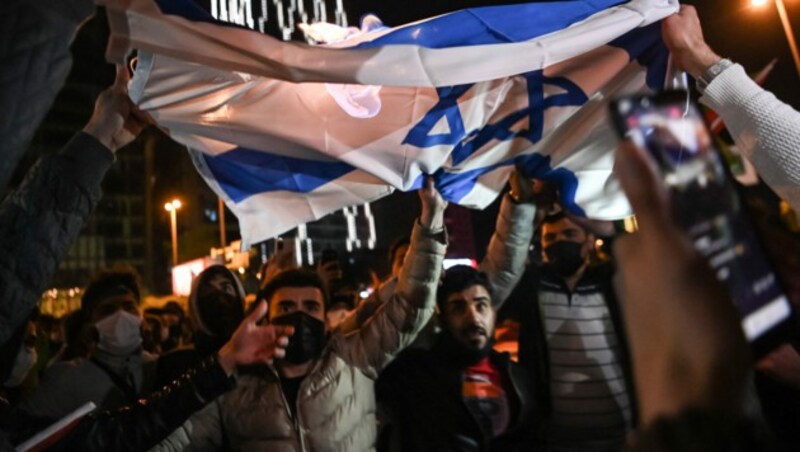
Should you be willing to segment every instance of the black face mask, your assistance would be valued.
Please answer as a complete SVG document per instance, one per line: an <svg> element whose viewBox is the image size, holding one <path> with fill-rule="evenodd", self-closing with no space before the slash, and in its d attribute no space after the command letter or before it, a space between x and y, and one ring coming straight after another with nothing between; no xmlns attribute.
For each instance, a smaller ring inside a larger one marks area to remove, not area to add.
<svg viewBox="0 0 800 452"><path fill-rule="evenodd" d="M197 302L198 313L203 323L208 329L211 334L227 341L242 321L244 318L244 310L242 302L237 296L215 290L203 295L199 296Z"/></svg>
<svg viewBox="0 0 800 452"><path fill-rule="evenodd" d="M289 339L289 343L286 349L285 361L295 364L301 364L309 361L318 358L321 354L326 342L325 325L323 321L313 317L305 312L299 311L288 314L285 314L274 318L271 324L286 326L294 326L294 333Z"/></svg>
<svg viewBox="0 0 800 452"><path fill-rule="evenodd" d="M560 240L546 247L544 252L548 260L547 264L554 272L563 277L568 277L574 275L585 262L585 258L580 255L583 247L582 243Z"/></svg>

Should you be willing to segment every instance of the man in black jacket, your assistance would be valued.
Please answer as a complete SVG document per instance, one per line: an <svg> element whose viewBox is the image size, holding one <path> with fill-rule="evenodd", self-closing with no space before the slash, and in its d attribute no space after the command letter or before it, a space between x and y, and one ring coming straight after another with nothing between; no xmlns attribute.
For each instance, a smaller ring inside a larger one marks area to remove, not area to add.
<svg viewBox="0 0 800 452"><path fill-rule="evenodd" d="M96 412L82 419L78 425L48 450L70 450L95 451L113 450L118 452L146 450L152 447L181 424L191 415L234 386L232 375L237 366L271 362L272 358L283 358L289 337L294 331L291 326L258 325L268 309L263 301L238 327L228 342L217 352L159 391L130 405L112 412ZM19 442L56 420L19 416L18 412L8 412L0 405L0 417L4 422L3 428L11 434L10 441ZM0 429L0 451L9 446L5 441L5 432Z"/></svg>
<svg viewBox="0 0 800 452"><path fill-rule="evenodd" d="M561 452L576 451L606 452L619 449L636 420L635 396L623 321L612 285L613 268L611 264L590 265L589 255L596 241L591 233L562 211L544 218L541 235L544 265L531 264L508 300L505 313L520 320L519 355L521 364L526 366L533 377L545 421L543 431L548 450Z"/></svg>
<svg viewBox="0 0 800 452"><path fill-rule="evenodd" d="M531 447L535 430L533 403L524 369L510 360L509 355L493 351L495 312L492 306L492 287L486 275L468 266L457 266L448 270L437 293L437 305L443 329L431 350L409 350L399 357L383 374L377 385L377 395L380 408L385 414L380 446L388 450L414 451L418 450L501 451L527 450Z"/></svg>

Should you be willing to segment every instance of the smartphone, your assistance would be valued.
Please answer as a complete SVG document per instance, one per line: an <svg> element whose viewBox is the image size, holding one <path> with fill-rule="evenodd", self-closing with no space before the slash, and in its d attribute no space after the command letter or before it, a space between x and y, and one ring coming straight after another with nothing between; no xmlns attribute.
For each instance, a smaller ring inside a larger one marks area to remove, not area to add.
<svg viewBox="0 0 800 452"><path fill-rule="evenodd" d="M730 171L719 152L699 110L686 91L668 91L655 96L634 96L621 98L611 103L611 116L618 134L631 140L640 147L648 151L655 160L671 192L675 218L688 234L697 250L706 257L718 278L726 284L741 315L743 329L757 356L761 356L787 339L791 326L792 311L789 302L767 257L753 225L748 217Z"/></svg>

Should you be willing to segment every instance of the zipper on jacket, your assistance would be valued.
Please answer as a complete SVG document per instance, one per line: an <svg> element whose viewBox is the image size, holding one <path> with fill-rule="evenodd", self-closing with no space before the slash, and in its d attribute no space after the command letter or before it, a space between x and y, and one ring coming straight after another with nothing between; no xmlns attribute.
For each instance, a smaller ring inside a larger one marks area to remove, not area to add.
<svg viewBox="0 0 800 452"><path fill-rule="evenodd" d="M304 386L306 385L309 377L316 372L322 365L324 357L320 356L316 361L300 383L298 390L297 399L295 403L295 416L292 416L291 410L289 404L282 387L280 374L277 370L270 367L270 369L278 379L279 387L284 406L293 422L294 429L300 441L301 452L307 450L303 432L301 431L299 419L300 415L300 398L303 393Z"/></svg>
<svg viewBox="0 0 800 452"><path fill-rule="evenodd" d="M309 379L309 377L319 370L322 364L323 360L321 355L312 366L308 372L303 378L299 384L297 398L295 402L295 414L294 418L296 430L300 439L301 451L307 451L304 433L300 430L300 400ZM288 409L288 401L285 402Z"/></svg>
<svg viewBox="0 0 800 452"><path fill-rule="evenodd" d="M288 416L292 420L292 424L296 434L297 434L299 440L301 451L306 451L304 439L299 424L299 395L300 389L298 389L298 400L296 404L296 415L293 416L287 399L283 389L280 375L277 370L272 370L278 380L279 390L283 404Z"/></svg>
<svg viewBox="0 0 800 452"><path fill-rule="evenodd" d="M300 440L301 451L306 451L306 447L304 435L300 428L299 418L300 414L299 407L299 400L303 383L305 382L305 377L300 385L300 388L298 388L298 397L295 406L296 411L295 412L294 421L295 429L297 433ZM288 401L287 404L288 407Z"/></svg>

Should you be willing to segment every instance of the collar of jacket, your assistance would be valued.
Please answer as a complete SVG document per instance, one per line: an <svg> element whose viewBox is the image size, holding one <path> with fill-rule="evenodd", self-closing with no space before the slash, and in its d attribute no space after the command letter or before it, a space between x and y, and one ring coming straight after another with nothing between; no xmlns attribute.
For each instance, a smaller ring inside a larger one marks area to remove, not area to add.
<svg viewBox="0 0 800 452"><path fill-rule="evenodd" d="M573 293L593 293L601 291L609 284L613 275L614 267L609 263L601 263L587 266L582 276L577 282ZM541 284L566 293L570 293L564 278L556 273L546 265L539 266L539 279Z"/></svg>
<svg viewBox="0 0 800 452"><path fill-rule="evenodd" d="M121 356L115 355L99 349L95 349L92 355L93 358L107 366L110 369L116 373L120 374L126 369L132 371L136 369L141 368L144 361L143 357L144 351L139 350L129 355Z"/></svg>

